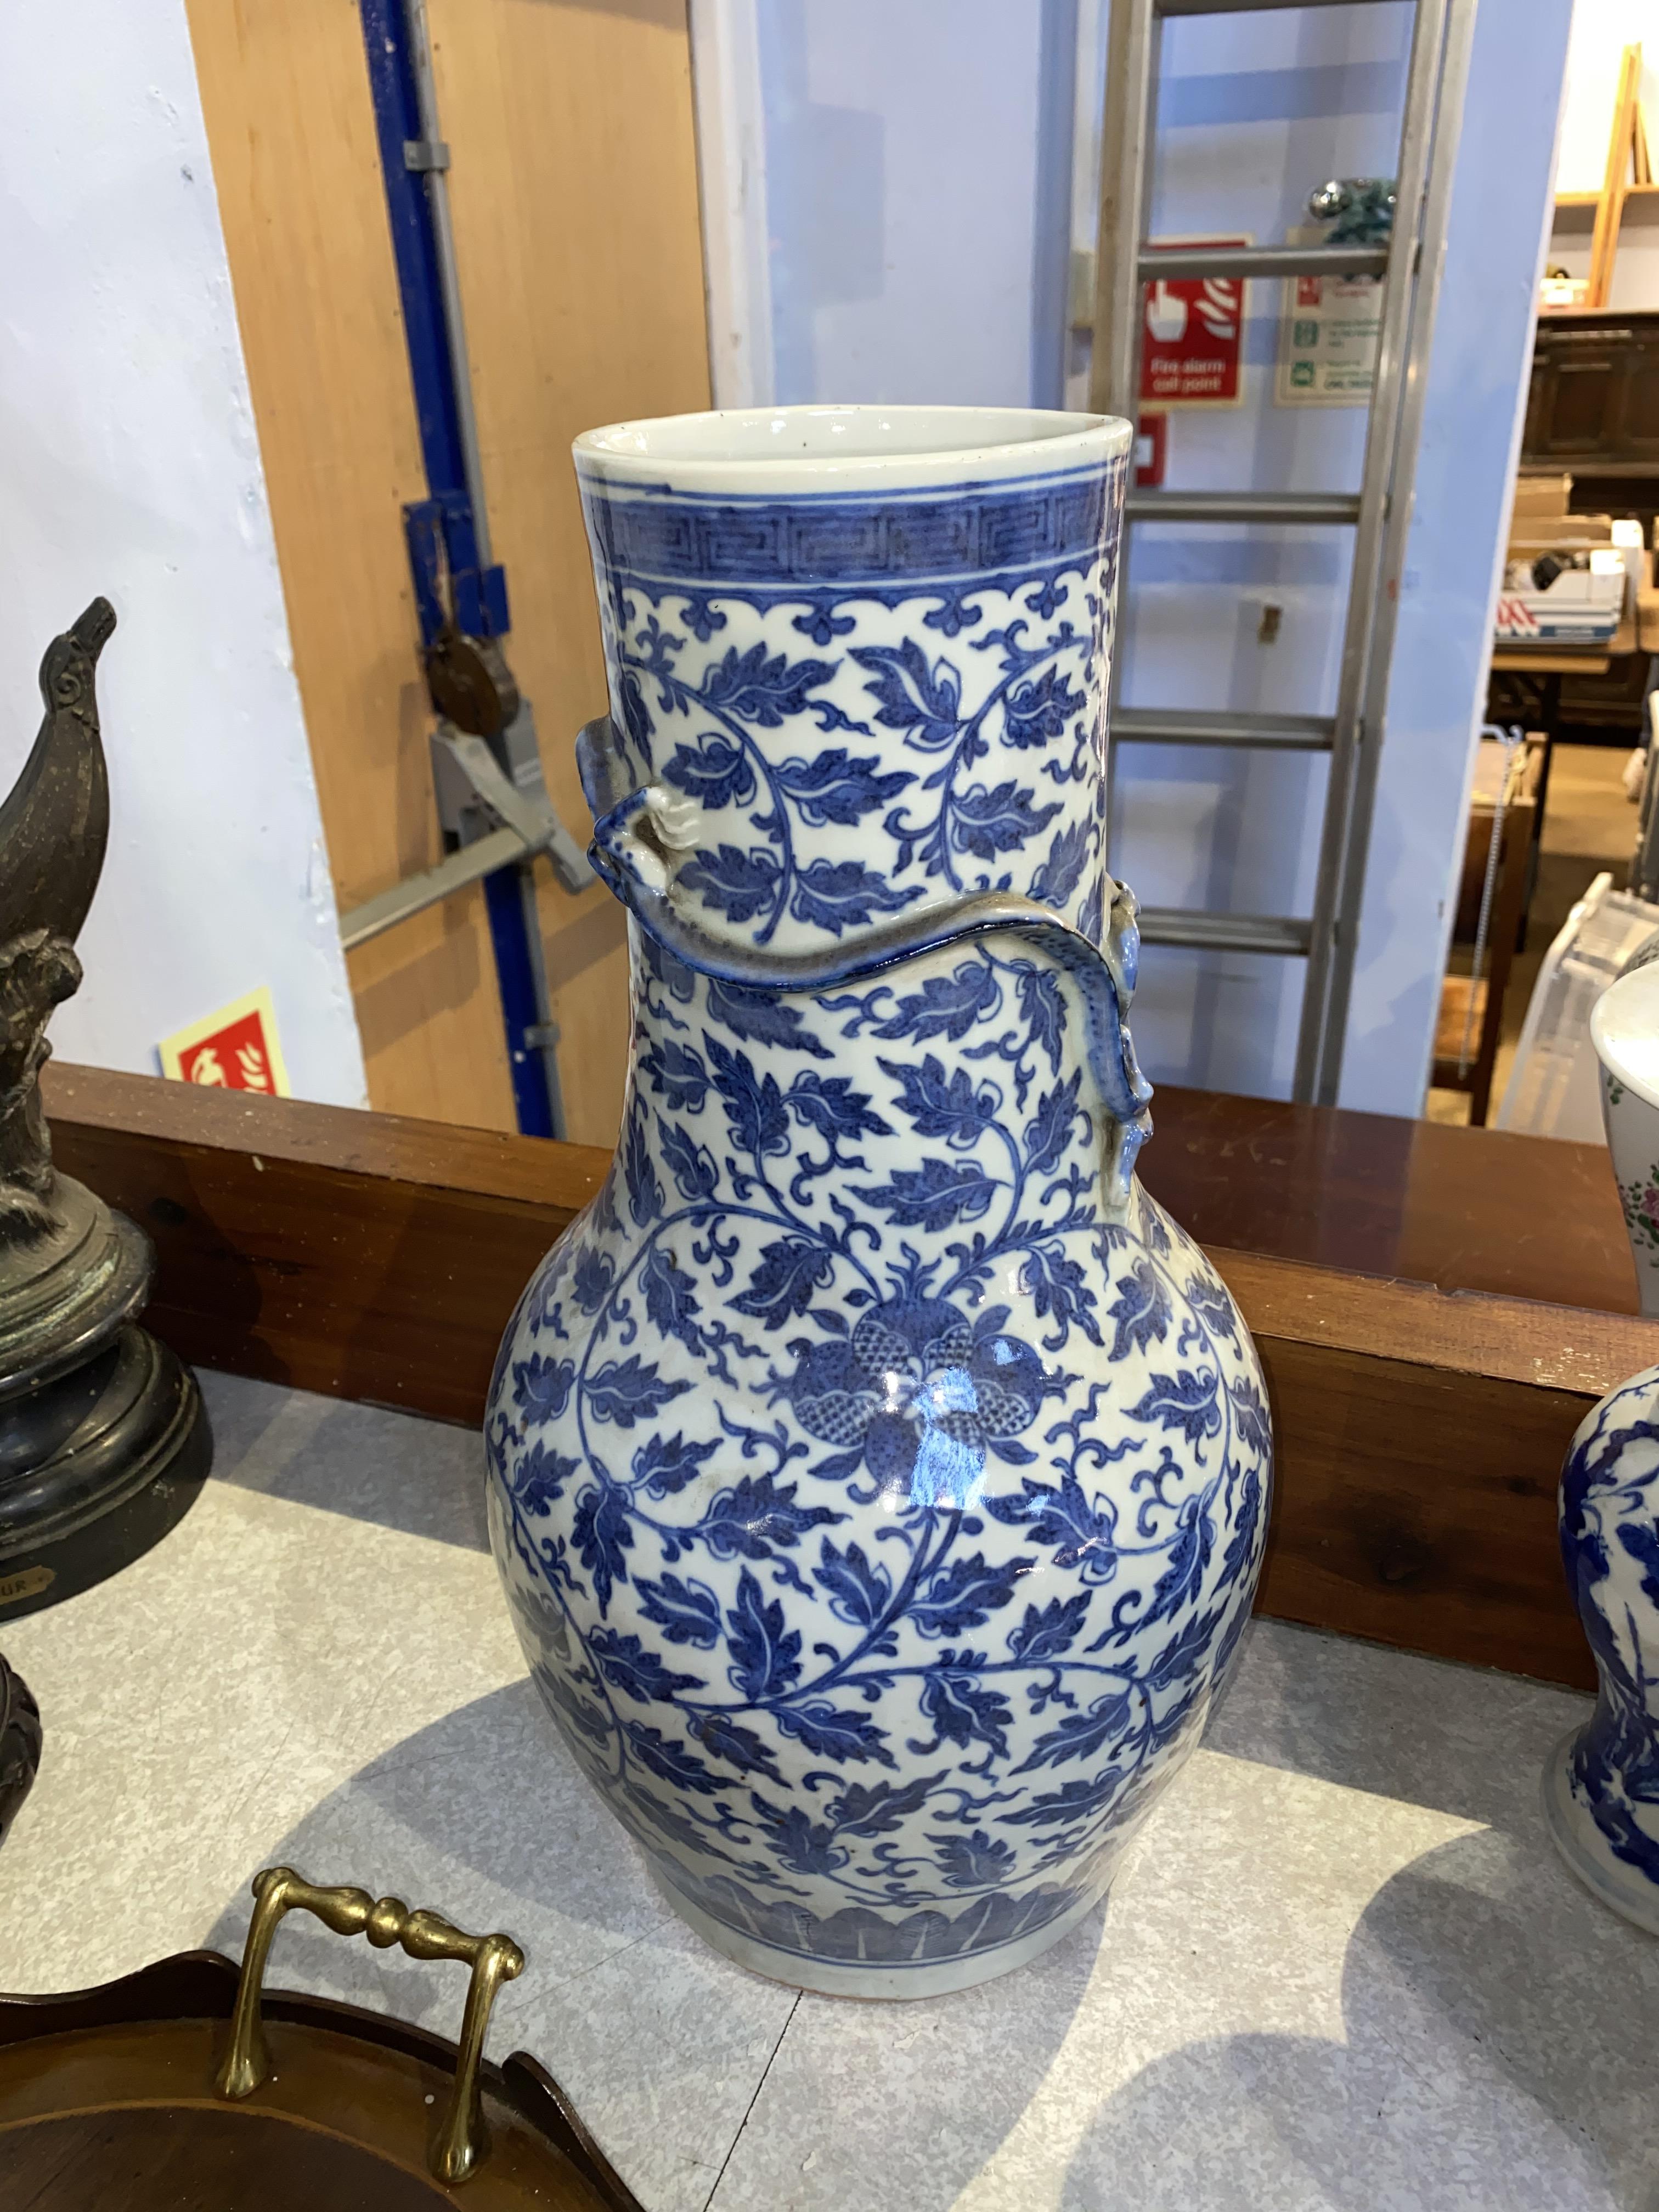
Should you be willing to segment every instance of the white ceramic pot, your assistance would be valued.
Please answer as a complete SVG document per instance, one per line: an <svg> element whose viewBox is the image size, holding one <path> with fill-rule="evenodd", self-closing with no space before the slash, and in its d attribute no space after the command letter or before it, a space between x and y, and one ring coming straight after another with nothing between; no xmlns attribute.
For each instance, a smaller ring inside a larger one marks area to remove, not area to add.
<svg viewBox="0 0 1659 2212"><path fill-rule="evenodd" d="M1589 1723L1561 1741L1544 1769L1544 1809L1553 1838L1568 1864L1593 1893L1636 1925L1659 1936L1659 1366L1638 1373L1598 1404L1577 1431L1562 1475L1559 1510L1562 1550L1567 1577L1598 1668L1599 1700Z"/></svg>
<svg viewBox="0 0 1659 2212"><path fill-rule="evenodd" d="M1600 1063L1604 1122L1635 1266L1641 1312L1659 1316L1659 964L1650 961L1626 971L1602 995L1591 1014L1591 1037Z"/></svg>

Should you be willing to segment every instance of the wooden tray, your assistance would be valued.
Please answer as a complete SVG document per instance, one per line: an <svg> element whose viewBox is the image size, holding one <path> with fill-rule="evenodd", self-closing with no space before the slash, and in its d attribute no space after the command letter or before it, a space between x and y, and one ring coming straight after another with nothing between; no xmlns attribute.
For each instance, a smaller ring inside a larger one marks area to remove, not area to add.
<svg viewBox="0 0 1659 2212"><path fill-rule="evenodd" d="M462 1937L446 1923L356 1890L319 1890L280 1868L256 1878L257 1906L242 1969L213 1951L181 1953L95 1990L64 1996L0 1997L0 2212L410 2212L462 2203L476 2212L641 2212L550 2077L529 2055L515 2052L498 2068L479 2057L492 1987L475 1954L496 1959L495 1977L507 1979L523 1960L506 1937ZM325 1998L279 1991L260 1995L264 1955L276 1919L298 1905L334 1926L428 1956L476 1957L460 2045L381 2014Z"/></svg>

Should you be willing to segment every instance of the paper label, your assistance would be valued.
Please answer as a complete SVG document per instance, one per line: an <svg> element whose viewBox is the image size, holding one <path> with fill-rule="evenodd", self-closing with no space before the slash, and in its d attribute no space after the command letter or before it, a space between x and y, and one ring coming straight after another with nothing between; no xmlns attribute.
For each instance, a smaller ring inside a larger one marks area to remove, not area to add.
<svg viewBox="0 0 1659 2212"><path fill-rule="evenodd" d="M1374 384L1384 279L1376 276L1299 276L1285 281L1274 403L1284 407L1368 405ZM1326 226L1307 225L1291 228L1285 241L1291 245L1318 244L1327 236Z"/></svg>
<svg viewBox="0 0 1659 2212"><path fill-rule="evenodd" d="M43 1594L56 1579L56 1571L43 1565L37 1565L0 1577L0 1607Z"/></svg>

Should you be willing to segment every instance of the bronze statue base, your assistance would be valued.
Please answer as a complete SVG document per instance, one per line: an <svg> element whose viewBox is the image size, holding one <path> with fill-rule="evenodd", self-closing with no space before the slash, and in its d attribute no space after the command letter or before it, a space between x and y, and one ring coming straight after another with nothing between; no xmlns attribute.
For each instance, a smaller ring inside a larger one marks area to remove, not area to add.
<svg viewBox="0 0 1659 2212"><path fill-rule="evenodd" d="M196 1381L172 1352L134 1322L151 1278L151 1249L141 1231L76 1182L55 1177L55 1224L46 1231L0 1257L0 1623L59 1601L107 1577L158 1541L193 1503L211 1462L211 1433Z"/></svg>
<svg viewBox="0 0 1659 2212"><path fill-rule="evenodd" d="M193 1376L168 1349L141 1328L128 1324L88 1367L36 1394L29 1413L41 1416L41 1426L63 1431L62 1400L84 1405L90 1387L101 1383L88 1408L49 1457L0 1480L0 1623L70 1598L113 1574L156 1544L189 1510L211 1466L212 1440L206 1411ZM9 1423L15 1407L0 1401L0 1423Z"/></svg>

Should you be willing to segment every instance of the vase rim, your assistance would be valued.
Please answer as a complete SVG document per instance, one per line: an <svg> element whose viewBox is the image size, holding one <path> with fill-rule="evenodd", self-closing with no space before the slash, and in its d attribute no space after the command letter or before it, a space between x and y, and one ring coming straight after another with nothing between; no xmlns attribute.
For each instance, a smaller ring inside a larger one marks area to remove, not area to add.
<svg viewBox="0 0 1659 2212"><path fill-rule="evenodd" d="M573 441L578 476L614 486L756 497L855 490L962 489L976 483L1042 478L1101 467L1130 447L1131 426L1121 418L1085 412L1019 407L815 404L717 410L626 421L586 431Z"/></svg>
<svg viewBox="0 0 1659 2212"><path fill-rule="evenodd" d="M1593 1046L1601 1062L1609 1073L1650 1105L1659 1109L1659 963L1627 972L1607 988L1591 1010L1590 1028Z"/></svg>

